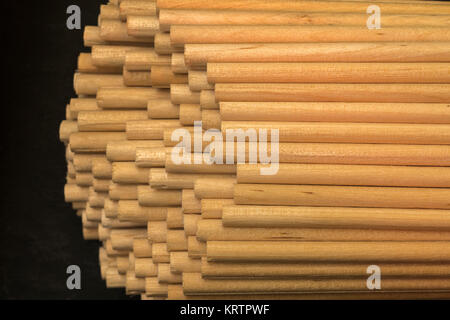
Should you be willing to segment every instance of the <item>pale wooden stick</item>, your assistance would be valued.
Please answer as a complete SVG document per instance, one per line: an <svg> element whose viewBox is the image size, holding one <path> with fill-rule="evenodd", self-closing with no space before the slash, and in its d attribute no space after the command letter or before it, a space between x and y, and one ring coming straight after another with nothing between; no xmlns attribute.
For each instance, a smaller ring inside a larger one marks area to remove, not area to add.
<svg viewBox="0 0 450 320"><path fill-rule="evenodd" d="M156 1L151 1L129 0L121 0L120 3L120 19L124 21L127 20L127 15L140 16L138 15L147 16L156 16L157 12Z"/></svg>
<svg viewBox="0 0 450 320"><path fill-rule="evenodd" d="M144 120L148 119L148 115L146 111L128 110L116 110L112 111L108 110L103 110L99 111L80 111L78 114L78 127L79 131L125 131L126 126L125 125L127 121L136 120Z"/></svg>
<svg viewBox="0 0 450 320"><path fill-rule="evenodd" d="M151 79L151 73L148 71L131 71L127 70L124 66L123 73L123 79L124 83L126 86L139 87L148 87L152 86Z"/></svg>
<svg viewBox="0 0 450 320"><path fill-rule="evenodd" d="M169 32L172 25L349 25L362 26L366 25L368 17L365 11L357 12L343 12L337 15L333 6L332 12L305 12L300 14L294 11L284 11L280 12L274 11L227 10L179 10L175 9L169 10L163 9L159 11L159 29L163 32ZM383 14L382 27L403 26L448 26L449 22L447 16L443 15L424 15L421 13L414 15L406 15L402 12L401 14Z"/></svg>
<svg viewBox="0 0 450 320"><path fill-rule="evenodd" d="M105 216L109 218L117 218L118 214L118 201L111 200L110 198L106 198L105 200L104 207Z"/></svg>
<svg viewBox="0 0 450 320"><path fill-rule="evenodd" d="M158 147L160 148L136 148L136 165L139 167L164 167L166 160L166 154L170 154L172 148Z"/></svg>
<svg viewBox="0 0 450 320"><path fill-rule="evenodd" d="M184 125L185 126L192 126L194 125L194 121L201 121L202 119L201 109L199 104L180 104L179 109L179 114L180 124Z"/></svg>
<svg viewBox="0 0 450 320"><path fill-rule="evenodd" d="M188 73L188 69L185 63L184 56L184 54L182 53L173 53L171 56L171 66L172 72L176 73L180 73L184 74Z"/></svg>
<svg viewBox="0 0 450 320"><path fill-rule="evenodd" d="M108 74L96 74L78 73L74 73L74 88L75 92L79 95L96 95L98 91L101 87L111 86L118 87L123 87L123 79L122 75Z"/></svg>
<svg viewBox="0 0 450 320"><path fill-rule="evenodd" d="M163 55L169 55L173 53L179 52L183 52L182 48L172 46L171 42L170 35L169 33L157 33L154 38L154 48L156 53Z"/></svg>
<svg viewBox="0 0 450 320"><path fill-rule="evenodd" d="M109 179L98 179L94 178L93 185L94 190L97 192L108 192L109 190L109 185L111 182L111 180Z"/></svg>
<svg viewBox="0 0 450 320"><path fill-rule="evenodd" d="M73 155L73 163L75 168L77 172L91 172L92 170L92 164L94 159L105 159L105 158L104 154L86 154L78 153Z"/></svg>
<svg viewBox="0 0 450 320"><path fill-rule="evenodd" d="M138 186L138 200L140 205L145 206L181 206L181 191L175 190L161 190L149 188L148 186Z"/></svg>
<svg viewBox="0 0 450 320"><path fill-rule="evenodd" d="M116 183L123 184L148 184L149 180L149 169L145 168L137 167L134 162L112 162L112 181Z"/></svg>
<svg viewBox="0 0 450 320"><path fill-rule="evenodd" d="M171 103L171 101L167 99L161 99L157 100L149 100L147 105L148 117L154 119L177 119L180 117L180 113L179 106Z"/></svg>
<svg viewBox="0 0 450 320"><path fill-rule="evenodd" d="M135 262L135 272L137 277L156 277L158 274L158 265L154 263L153 262L151 258L137 258Z"/></svg>
<svg viewBox="0 0 450 320"><path fill-rule="evenodd" d="M120 11L118 6L113 4L108 4L106 5L101 5L100 8L100 20L108 20L106 19L119 20L120 18Z"/></svg>
<svg viewBox="0 0 450 320"><path fill-rule="evenodd" d="M359 165L339 165L317 164L280 164L277 172L273 175L261 175L261 169L264 165L238 164L237 169L237 183L264 183L287 184L310 184L333 185L389 186L422 187L450 187L450 167L425 167L403 166L381 166Z"/></svg>
<svg viewBox="0 0 450 320"><path fill-rule="evenodd" d="M152 259L154 263L170 263L170 256L168 251L167 250L167 244L165 243L156 243L152 244Z"/></svg>
<svg viewBox="0 0 450 320"><path fill-rule="evenodd" d="M146 38L150 38L155 36L155 34L159 32L159 21L157 17L155 16L128 15L126 23L128 35L133 37L142 38L140 37Z"/></svg>
<svg viewBox="0 0 450 320"><path fill-rule="evenodd" d="M138 199L138 195L137 186L135 185L122 185L114 183L110 183L109 195L112 200L136 200Z"/></svg>
<svg viewBox="0 0 450 320"><path fill-rule="evenodd" d="M197 214L201 213L201 206L200 199L197 198L194 192L194 190L190 189L183 189L182 192L182 209L183 213L190 213Z"/></svg>
<svg viewBox="0 0 450 320"><path fill-rule="evenodd" d="M301 84L297 83L269 84L215 84L215 97L217 101L235 101L244 102L248 101L293 102L307 102L311 101L320 102L395 102L428 103L445 103L450 100L450 85L446 84L330 84Z"/></svg>
<svg viewBox="0 0 450 320"><path fill-rule="evenodd" d="M170 264L168 263L160 263L162 264L158 264L158 280L160 283L175 284L181 284L182 280L181 275L179 274L172 273L170 269Z"/></svg>
<svg viewBox="0 0 450 320"><path fill-rule="evenodd" d="M187 238L186 238L184 230L180 230L170 229L171 230L167 230L167 248L169 252L178 251L184 251L188 250Z"/></svg>
<svg viewBox="0 0 450 320"><path fill-rule="evenodd" d="M95 111L100 110L98 107L96 99L88 98L71 98L69 108L71 116L75 119L78 117L78 113L81 111Z"/></svg>
<svg viewBox="0 0 450 320"><path fill-rule="evenodd" d="M125 58L125 67L130 71L146 71L150 70L151 66L160 65L170 65L170 55L161 55L157 54L153 48L143 48L130 51L127 52Z"/></svg>
<svg viewBox="0 0 450 320"><path fill-rule="evenodd" d="M121 141L126 140L126 134L123 132L78 132L70 135L70 139L69 141L72 151L77 152L83 152L96 153L105 152L107 143L111 141Z"/></svg>
<svg viewBox="0 0 450 320"><path fill-rule="evenodd" d="M110 234L110 238L113 249L118 250L132 250L133 246L133 239L136 237L142 237L146 235L146 228L126 228L124 229L112 229Z"/></svg>
<svg viewBox="0 0 450 320"><path fill-rule="evenodd" d="M165 207L145 207L139 205L138 201L134 200L119 200L117 206L117 216L119 220L124 221L138 221L142 222L155 221L165 221L167 217L169 208Z"/></svg>
<svg viewBox="0 0 450 320"><path fill-rule="evenodd" d="M170 29L170 38L172 46L177 47L181 47L186 44L207 44L230 43L286 43L309 42L411 42L418 41L422 42L443 41L450 41L450 32L447 27L383 27L383 33L374 32L366 27L366 25L356 26L294 26L290 25L280 26L269 25L261 26L249 26L229 25L225 26L217 25L173 25Z"/></svg>
<svg viewBox="0 0 450 320"><path fill-rule="evenodd" d="M449 241L412 241L408 242L394 241L366 242L299 242L277 241L208 241L207 246L207 251L208 261L260 261L285 262L289 261L296 262L367 262L371 263L392 262L436 262L441 263L450 260Z"/></svg>
<svg viewBox="0 0 450 320"><path fill-rule="evenodd" d="M165 221L149 221L147 224L147 233L149 241L153 243L166 243L167 241L167 235L168 231L167 226L167 222Z"/></svg>
<svg viewBox="0 0 450 320"><path fill-rule="evenodd" d="M92 172L95 178L104 179L111 179L112 177L112 166L110 162L105 158L100 158L102 159L93 159L92 162Z"/></svg>
<svg viewBox="0 0 450 320"><path fill-rule="evenodd" d="M100 28L100 38L105 41L127 43L137 43L148 44L153 43L154 39L152 36L140 37L136 37L128 35L127 24L117 20L105 20L101 21Z"/></svg>
<svg viewBox="0 0 450 320"><path fill-rule="evenodd" d="M158 140L163 139L163 133L165 128L172 128L181 126L179 120L173 119L167 119L163 120L153 120L131 121L126 122L126 131L127 139L132 140Z"/></svg>
<svg viewBox="0 0 450 320"><path fill-rule="evenodd" d="M129 295L136 295L145 292L145 279L143 278L138 278L135 273L134 270L128 270L126 274L126 294Z"/></svg>
<svg viewBox="0 0 450 320"><path fill-rule="evenodd" d="M167 223L167 228L170 229L182 229L184 224L184 221L182 208L168 208L166 221Z"/></svg>
<svg viewBox="0 0 450 320"><path fill-rule="evenodd" d="M122 68L125 62L125 58L128 52L141 49L135 46L107 45L93 45L91 51L92 49L92 62L94 66L105 68L105 67L112 68Z"/></svg>
<svg viewBox="0 0 450 320"><path fill-rule="evenodd" d="M195 294L254 293L252 294L265 293L325 292L336 291L367 291L366 279L329 279L299 280L295 279L271 280L210 280L202 279L201 273L183 273L183 289L185 293ZM432 290L450 290L450 280L443 278L437 279L383 279L383 290L388 292L391 291L409 291Z"/></svg>
<svg viewBox="0 0 450 320"><path fill-rule="evenodd" d="M202 113L202 125L204 129L204 130L215 129L220 129L221 127L221 116L219 111L217 110L203 110Z"/></svg>
<svg viewBox="0 0 450 320"><path fill-rule="evenodd" d="M188 84L171 84L170 87L170 98L173 104L199 104L200 102L200 92L195 92L191 91Z"/></svg>
<svg viewBox="0 0 450 320"><path fill-rule="evenodd" d="M334 229L330 227L320 228L311 228L285 227L281 228L271 227L257 228L253 227L249 228L224 227L220 219L207 219L198 221L196 236L198 240L203 241L297 241L401 241L450 241L450 233L448 229L442 231L428 230L420 231L401 230L365 229L354 229L351 225L345 228L339 229Z"/></svg>
<svg viewBox="0 0 450 320"><path fill-rule="evenodd" d="M163 146L162 142L157 140L128 140L124 141L112 141L107 144L106 152L106 156L108 160L117 162L118 161L135 161L136 157L136 150L139 148L162 148Z"/></svg>
<svg viewBox="0 0 450 320"><path fill-rule="evenodd" d="M153 87L164 88L169 88L171 84L188 84L188 79L187 75L183 74L179 74L173 73L170 66L151 66L151 81Z"/></svg>
<svg viewBox="0 0 450 320"><path fill-rule="evenodd" d="M126 276L118 273L117 268L111 268L109 267L106 271L106 287L109 288L121 288L125 287L126 283Z"/></svg>
<svg viewBox="0 0 450 320"><path fill-rule="evenodd" d="M198 223L201 219L201 216L198 214L184 214L184 228L185 236L187 237L192 236L196 236Z"/></svg>
<svg viewBox="0 0 450 320"><path fill-rule="evenodd" d="M137 268L139 263L139 259L137 258L151 258L152 252L152 244L149 242L147 237L142 237L144 238L135 238L133 241L133 251L136 257L135 266L136 270Z"/></svg>
<svg viewBox="0 0 450 320"><path fill-rule="evenodd" d="M450 110L445 103L440 104L424 103L360 103L338 102L237 102L220 102L220 115L222 121L281 121L288 122L293 121L348 122L381 122L404 123L450 123Z"/></svg>
<svg viewBox="0 0 450 320"><path fill-rule="evenodd" d="M151 187L155 188L164 189L193 189L196 180L202 178L219 179L226 177L223 175L206 175L202 174L180 173L174 173L168 172L163 168L151 168L150 171L150 183Z"/></svg>
<svg viewBox="0 0 450 320"><path fill-rule="evenodd" d="M156 99L168 99L170 95L168 90L144 87L126 87L122 88L112 87L103 87L98 90L97 97L97 103L100 108L117 108L122 109L126 108L133 109L147 109L147 104L149 100Z"/></svg>
<svg viewBox="0 0 450 320"><path fill-rule="evenodd" d="M256 45L248 44L185 44L184 60L187 66L191 68L205 70L207 62L446 62L450 61L449 42L385 42L381 43L373 42L349 42L345 43L265 43Z"/></svg>
<svg viewBox="0 0 450 320"><path fill-rule="evenodd" d="M59 132L59 138L61 142L68 143L71 134L79 131L77 121L74 121L64 120L60 123Z"/></svg>
<svg viewBox="0 0 450 320"><path fill-rule="evenodd" d="M216 101L215 94L214 90L202 90L200 93L200 105L202 108L203 109L219 109L219 105Z"/></svg>
<svg viewBox="0 0 450 320"><path fill-rule="evenodd" d="M195 236L192 236L188 237L188 255L189 257L194 259L199 258L206 255L206 253L207 247L205 242L200 242Z"/></svg>
<svg viewBox="0 0 450 320"><path fill-rule="evenodd" d="M80 53L78 59L77 68L77 72L84 73L92 73L99 74L97 73L106 74L104 73L120 74L121 72L121 68L119 67L100 67L94 63L92 54L86 53Z"/></svg>
<svg viewBox="0 0 450 320"><path fill-rule="evenodd" d="M222 216L223 208L227 206L234 205L234 200L232 199L202 199L201 202L201 209L202 219L220 219Z"/></svg>
<svg viewBox="0 0 450 320"><path fill-rule="evenodd" d="M146 277L145 280L145 292L147 296L156 296L158 297L163 296L167 296L168 288L167 289L167 284L163 284L159 282L157 277Z"/></svg>
<svg viewBox="0 0 450 320"><path fill-rule="evenodd" d="M287 227L290 228L306 228L310 227L315 228L354 228L412 230L431 230L450 229L450 223L447 210L419 209L364 208L339 207L306 207L284 206L232 206L223 206L221 215L223 226L228 227L257 227L262 228L266 227L281 228Z"/></svg>
<svg viewBox="0 0 450 320"><path fill-rule="evenodd" d="M91 172L77 172L75 177L75 181L78 186L87 187L92 186L93 182L93 176Z"/></svg>
<svg viewBox="0 0 450 320"><path fill-rule="evenodd" d="M170 252L170 268L173 273L194 272L201 272L202 262L200 259L193 259L188 256L188 252L184 251L178 252Z"/></svg>
<svg viewBox="0 0 450 320"><path fill-rule="evenodd" d="M236 183L236 177L231 175L229 176L224 176L220 178L216 177L209 177L200 178L196 180L194 186L194 190L195 194L198 199L232 199L234 192L234 187Z"/></svg>
<svg viewBox="0 0 450 320"><path fill-rule="evenodd" d="M257 11L257 10L268 11L284 11L288 10L306 12L329 12L331 6L334 12L365 12L367 8L371 3L367 2L343 1L302 1L278 0L269 2L262 0L231 0L224 2L213 2L206 0L157 0L158 9L216 9L239 10L247 9ZM403 3L387 3L383 4L383 12L388 13L394 13L405 14L409 13L428 14L446 14L450 13L449 8L440 3L433 2L433 4L423 3L414 3L414 5Z"/></svg>
<svg viewBox="0 0 450 320"><path fill-rule="evenodd" d="M236 184L234 190L234 199L236 204L275 205L294 205L317 206L341 206L364 207L407 208L449 209L450 207L448 200L450 196L450 189L446 188L424 188L378 187L328 186L288 185L246 184Z"/></svg>
<svg viewBox="0 0 450 320"><path fill-rule="evenodd" d="M191 71L189 79L191 90L200 89L211 89L214 83L450 83L450 75L447 71L450 67L450 63L379 63L375 62L367 63L323 63L207 63L207 78L202 71ZM200 79L195 78L191 79L191 74L205 77Z"/></svg>

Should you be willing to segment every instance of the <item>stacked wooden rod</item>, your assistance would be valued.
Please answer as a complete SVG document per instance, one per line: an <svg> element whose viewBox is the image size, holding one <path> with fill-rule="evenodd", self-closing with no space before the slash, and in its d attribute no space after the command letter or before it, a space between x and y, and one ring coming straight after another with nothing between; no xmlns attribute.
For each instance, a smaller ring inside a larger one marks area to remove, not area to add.
<svg viewBox="0 0 450 320"><path fill-rule="evenodd" d="M60 138L66 144L67 174L65 196L82 219L84 239L100 241L99 257L101 274L108 287L124 287L127 294L141 295L142 299L401 299L450 298L450 5L444 2L412 0L346 1L297 0L234 0L222 1L196 0L117 0L101 5L98 26L86 26L83 39L90 52L80 54L74 80L75 96L67 106L66 119L60 125ZM226 136L229 130L268 132L268 154L279 161L273 174L260 174L275 164L264 164L260 136L249 134L241 144ZM366 7L375 4L381 8L381 29L368 30ZM381 290L367 288L368 267L375 265L381 269ZM230 148L210 150L211 135L229 142ZM178 163L172 155L182 153L188 161ZM178 139L180 132L189 132L191 140ZM250 163L255 149L257 163Z"/></svg>

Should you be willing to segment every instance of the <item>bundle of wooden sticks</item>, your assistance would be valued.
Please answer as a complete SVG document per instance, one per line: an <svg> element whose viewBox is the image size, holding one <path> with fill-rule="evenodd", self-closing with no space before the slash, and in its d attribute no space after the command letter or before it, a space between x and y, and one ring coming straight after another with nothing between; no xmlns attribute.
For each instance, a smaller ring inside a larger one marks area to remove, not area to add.
<svg viewBox="0 0 450 320"><path fill-rule="evenodd" d="M71 99L60 127L60 139L66 144L68 169L65 196L82 219L84 239L101 241L99 255L101 274L108 287L125 287L127 294L139 294L144 299L375 299L450 298L450 3L414 0L343 1L307 0L123 0L101 5L98 26L85 27L84 42L90 53L80 53L74 80L76 98ZM263 153L255 151L257 161L251 161L253 149L263 150L261 136L248 134L242 142L226 136L226 132L267 132L266 143L278 170L262 174L270 165L262 161ZM381 12L381 28L367 28L367 7L376 4ZM373 266L381 276L380 286L370 287L368 279ZM207 150L210 143L223 139L228 147ZM178 152L185 161L176 161Z"/></svg>

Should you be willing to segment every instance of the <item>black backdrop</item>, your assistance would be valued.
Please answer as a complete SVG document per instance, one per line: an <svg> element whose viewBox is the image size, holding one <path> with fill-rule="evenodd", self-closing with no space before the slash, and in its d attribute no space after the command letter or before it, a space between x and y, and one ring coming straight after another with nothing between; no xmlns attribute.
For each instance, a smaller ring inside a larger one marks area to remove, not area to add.
<svg viewBox="0 0 450 320"><path fill-rule="evenodd" d="M7 1L2 3L2 51L7 54L3 57L1 112L1 167L0 268L0 299L126 299L123 289L108 289L101 278L98 263L98 242L82 240L81 222L69 205L64 203L63 189L66 169L64 145L58 141L59 123L65 116L65 106L73 95L72 80L78 53L87 50L82 44L82 30L67 30L66 25L66 10L69 5L76 4L81 8L82 25L96 25L100 5L107 0L44 0L40 1ZM82 290L68 290L66 286L66 268L72 264L81 266Z"/></svg>

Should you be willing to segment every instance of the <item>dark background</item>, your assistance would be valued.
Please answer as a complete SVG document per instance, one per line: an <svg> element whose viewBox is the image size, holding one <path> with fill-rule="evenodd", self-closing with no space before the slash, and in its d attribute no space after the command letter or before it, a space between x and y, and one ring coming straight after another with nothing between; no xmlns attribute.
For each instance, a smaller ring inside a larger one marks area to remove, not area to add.
<svg viewBox="0 0 450 320"><path fill-rule="evenodd" d="M82 30L68 30L66 26L66 10L69 5L76 4L81 8L82 28L86 25L96 25L100 6L105 0L44 0L40 1L7 1L2 3L2 50L4 54L2 66L3 86L1 117L2 143L0 147L0 157L2 181L0 223L0 299L127 299L122 289L106 289L105 281L101 280L98 262L98 241L83 241L80 220L70 206L64 202L63 190L66 169L64 145L59 141L59 124L65 117L65 107L71 97L75 96L72 86L78 53L87 50L82 43ZM66 268L73 263L81 267L82 290L68 290L66 286Z"/></svg>

